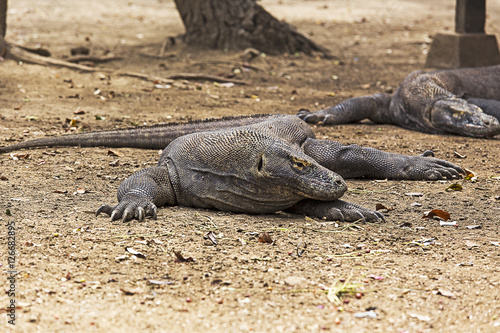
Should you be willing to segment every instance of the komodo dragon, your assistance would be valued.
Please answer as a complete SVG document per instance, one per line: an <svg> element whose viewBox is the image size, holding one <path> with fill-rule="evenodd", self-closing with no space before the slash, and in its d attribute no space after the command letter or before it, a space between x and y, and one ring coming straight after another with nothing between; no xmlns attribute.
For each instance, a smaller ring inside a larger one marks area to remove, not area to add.
<svg viewBox="0 0 500 333"><path fill-rule="evenodd" d="M393 96L383 93L349 99L333 107L313 112L306 110L299 111L298 116L307 122L312 123L321 122L325 125L357 122L367 118L378 124L394 124L407 129L439 134L448 133L474 137L492 137L500 133L500 65L488 67L437 71L427 73L420 71L413 72L405 78Z"/></svg>
<svg viewBox="0 0 500 333"><path fill-rule="evenodd" d="M123 182L118 189L118 206L103 205L97 211L97 215L103 212L111 216L112 220L120 219L127 221L135 218L141 221L147 216L157 217L157 207L167 205L179 205L246 213L269 213L285 210L331 220L353 221L359 219L370 221L384 220L380 213L338 199L348 189L342 177L353 178L363 177L417 180L449 179L459 177L463 170L454 164L433 157L401 155L353 145L346 146L330 140L318 140L306 123L295 116L283 115L258 115L249 117L240 117L173 124L161 124L156 126L86 133L36 139L0 148L0 154L23 148L55 146L97 146L149 148L154 149L165 148L157 166L138 171Z"/></svg>

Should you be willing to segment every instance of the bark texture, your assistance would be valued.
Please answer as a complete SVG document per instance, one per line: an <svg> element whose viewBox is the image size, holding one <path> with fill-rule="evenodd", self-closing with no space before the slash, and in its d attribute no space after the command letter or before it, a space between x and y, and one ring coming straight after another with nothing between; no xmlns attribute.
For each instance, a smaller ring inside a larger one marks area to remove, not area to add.
<svg viewBox="0 0 500 333"><path fill-rule="evenodd" d="M0 61L3 60L3 57L6 56L7 50L7 45L4 39L6 32L6 28L7 6L7 0L0 0Z"/></svg>
<svg viewBox="0 0 500 333"><path fill-rule="evenodd" d="M7 0L0 0L0 37L5 37L6 31L6 27L7 7Z"/></svg>
<svg viewBox="0 0 500 333"><path fill-rule="evenodd" d="M218 49L243 49L251 47L268 54L274 54L303 52L307 54L318 52L326 56L330 55L329 51L297 32L287 23L276 19L253 0L174 0L186 30L184 40L186 44L203 48Z"/></svg>

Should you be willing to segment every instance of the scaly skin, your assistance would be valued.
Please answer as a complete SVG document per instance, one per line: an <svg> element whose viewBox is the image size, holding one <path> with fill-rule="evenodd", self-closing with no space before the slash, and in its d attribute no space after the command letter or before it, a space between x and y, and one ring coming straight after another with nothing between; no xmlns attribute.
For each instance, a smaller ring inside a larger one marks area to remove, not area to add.
<svg viewBox="0 0 500 333"><path fill-rule="evenodd" d="M164 151L157 166L136 172L122 183L118 191L118 204L113 207L105 204L98 209L97 214L106 213L114 220L127 221L133 219L141 221L148 216L156 217L158 207L169 205L179 205L255 214L287 210L315 217L346 221L361 219L368 221L381 221L384 217L379 213L338 199L348 190L342 177L423 180L430 180L458 178L463 170L454 164L432 157L400 155L354 145L345 146L331 140L317 140L305 122L295 116L275 115L262 115L248 118L235 118L111 131L97 132L34 140L8 147L0 148L0 153L19 148L70 145L101 146L155 148L161 143L170 142Z"/></svg>
<svg viewBox="0 0 500 333"><path fill-rule="evenodd" d="M349 99L333 107L313 112L306 110L299 111L298 116L307 122L312 123L321 122L325 125L351 123L366 119L370 119L376 123L397 125L407 129L438 134L448 133L465 136L478 137L491 137L500 134L500 65L488 67L437 71L428 73L420 71L413 72L405 78L393 96L386 94L379 94Z"/></svg>

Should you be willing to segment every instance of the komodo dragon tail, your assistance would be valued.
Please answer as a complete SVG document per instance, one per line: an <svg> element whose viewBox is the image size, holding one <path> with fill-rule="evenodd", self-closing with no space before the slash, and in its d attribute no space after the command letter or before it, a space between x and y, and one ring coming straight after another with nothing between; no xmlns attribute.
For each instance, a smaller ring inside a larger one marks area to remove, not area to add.
<svg viewBox="0 0 500 333"><path fill-rule="evenodd" d="M271 114L257 114L259 115L228 117L216 119L207 119L184 122L164 123L149 126L92 132L41 138L23 142L8 146L0 147L0 154L7 153L16 150L29 148L52 147L66 147L70 146L89 147L124 147L148 149L162 149L175 139L186 134L229 128L257 123L267 119L279 117L283 115Z"/></svg>

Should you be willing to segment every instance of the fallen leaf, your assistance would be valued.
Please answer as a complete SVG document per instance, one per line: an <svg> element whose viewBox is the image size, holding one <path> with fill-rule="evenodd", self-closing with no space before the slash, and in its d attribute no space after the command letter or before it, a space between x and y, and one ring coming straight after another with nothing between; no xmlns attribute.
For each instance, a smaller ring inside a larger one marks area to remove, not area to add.
<svg viewBox="0 0 500 333"><path fill-rule="evenodd" d="M406 196L415 197L421 197L425 194L417 192L416 192L412 192L408 193L405 193Z"/></svg>
<svg viewBox="0 0 500 333"><path fill-rule="evenodd" d="M456 297L456 295L452 292L448 290L440 288L441 289L438 289L436 293L437 295L441 295L450 298L455 299Z"/></svg>
<svg viewBox="0 0 500 333"><path fill-rule="evenodd" d="M268 233L264 232L259 235L259 242L264 243L273 243L273 241L271 237L270 237Z"/></svg>
<svg viewBox="0 0 500 333"><path fill-rule="evenodd" d="M440 226L457 226L457 222L455 221L448 222L444 221L440 221Z"/></svg>
<svg viewBox="0 0 500 333"><path fill-rule="evenodd" d="M468 229L479 229L483 227L480 225L470 225L465 227Z"/></svg>
<svg viewBox="0 0 500 333"><path fill-rule="evenodd" d="M5 181L9 179L5 176L3 174L1 177L0 175L0 180L1 180Z"/></svg>
<svg viewBox="0 0 500 333"><path fill-rule="evenodd" d="M26 153L22 154L18 153L10 153L10 157L15 161L25 159L29 159L31 158L30 154Z"/></svg>
<svg viewBox="0 0 500 333"><path fill-rule="evenodd" d="M149 285L150 284L157 285L170 285L175 283L174 281L170 281L154 280L148 280Z"/></svg>
<svg viewBox="0 0 500 333"><path fill-rule="evenodd" d="M230 88L235 86L235 84L231 82L225 83L220 83L214 82L214 85L218 87Z"/></svg>
<svg viewBox="0 0 500 333"><path fill-rule="evenodd" d="M436 217L440 218L444 220L449 220L451 216L449 213L443 210L435 209L431 210L431 211L424 213L424 215L422 218L432 219Z"/></svg>
<svg viewBox="0 0 500 333"><path fill-rule="evenodd" d="M460 263L456 266L471 266L475 265L471 262L468 262L464 263Z"/></svg>
<svg viewBox="0 0 500 333"><path fill-rule="evenodd" d="M377 313L373 311L367 311L365 312L360 312L354 313L354 317L359 318L375 318L377 317Z"/></svg>
<svg viewBox="0 0 500 333"><path fill-rule="evenodd" d="M456 183L453 184L446 188L446 190L447 192L452 191L462 191L463 189L463 188L460 184Z"/></svg>
<svg viewBox="0 0 500 333"><path fill-rule="evenodd" d="M428 316L417 314L409 313L409 316L415 318L416 318L422 321L429 321L432 319Z"/></svg>
<svg viewBox="0 0 500 333"><path fill-rule="evenodd" d="M176 260L179 262L194 262L194 259L191 257L186 258L179 252L181 251L174 251L175 257L176 255Z"/></svg>
<svg viewBox="0 0 500 333"><path fill-rule="evenodd" d="M480 245L472 241L468 240L467 241L466 239L465 244L468 248L479 247Z"/></svg>
<svg viewBox="0 0 500 333"><path fill-rule="evenodd" d="M471 170L466 168L463 168L466 174L467 175L463 178L466 180L470 180L469 181L473 182L477 181L477 177L475 173Z"/></svg>
<svg viewBox="0 0 500 333"><path fill-rule="evenodd" d="M394 210L394 208L390 207L386 207L385 205L381 204L376 204L376 211L384 209L388 211L387 212Z"/></svg>
<svg viewBox="0 0 500 333"><path fill-rule="evenodd" d="M124 155L120 153L112 150L108 150L107 155L110 156L122 156Z"/></svg>
<svg viewBox="0 0 500 333"><path fill-rule="evenodd" d="M137 257L142 259L146 259L146 256L142 253L133 249L134 248L128 247L127 246L126 251Z"/></svg>
<svg viewBox="0 0 500 333"><path fill-rule="evenodd" d="M77 115L80 115L85 114L85 111L79 107L73 112L73 113Z"/></svg>
<svg viewBox="0 0 500 333"><path fill-rule="evenodd" d="M205 240L206 239L208 239L215 245L219 244L218 243L218 242L215 236L212 231L209 231L208 233L204 235Z"/></svg>
<svg viewBox="0 0 500 333"><path fill-rule="evenodd" d="M82 188L78 188L76 192L79 194L83 194L87 192L86 190Z"/></svg>
<svg viewBox="0 0 500 333"><path fill-rule="evenodd" d="M138 287L139 288L131 289L127 288L123 287L124 288L120 288L120 292L121 290L124 294L129 296L142 293L142 289Z"/></svg>

